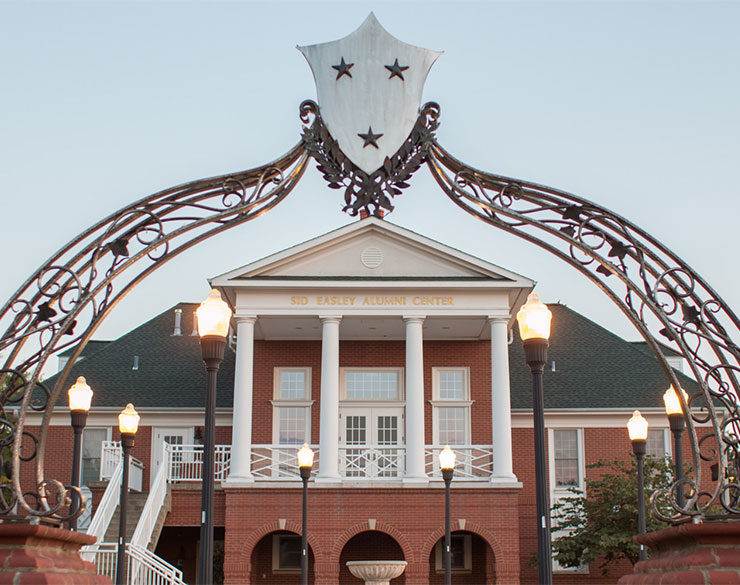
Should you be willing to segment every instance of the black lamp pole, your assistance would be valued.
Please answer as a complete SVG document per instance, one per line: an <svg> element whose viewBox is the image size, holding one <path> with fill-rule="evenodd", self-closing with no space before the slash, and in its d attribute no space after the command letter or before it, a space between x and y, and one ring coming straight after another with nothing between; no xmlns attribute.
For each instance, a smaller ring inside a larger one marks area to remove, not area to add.
<svg viewBox="0 0 740 585"><path fill-rule="evenodd" d="M646 453L646 439L631 439L633 451L637 461L637 488L638 510L638 535L646 534L646 521L644 499L644 457ZM642 542L639 546L639 560L643 562L647 558L645 546Z"/></svg>
<svg viewBox="0 0 740 585"><path fill-rule="evenodd" d="M531 338L523 341L526 361L532 372L535 457L536 496L538 542L538 566L539 584L544 585L552 585L551 548L550 520L547 489L543 386L543 378L549 344L548 339L536 338Z"/></svg>
<svg viewBox="0 0 740 585"><path fill-rule="evenodd" d="M123 460L122 479L120 499L119 535L118 536L117 558L116 585L126 585L126 571L127 565L125 552L126 540L127 509L129 485L129 468L130 454L131 450L134 445L135 434L131 433L121 433L121 443L123 454Z"/></svg>
<svg viewBox="0 0 740 585"><path fill-rule="evenodd" d="M73 458L71 486L79 488L80 484L81 451L82 435L88 415L88 411L75 409L70 411L71 415L71 425L73 429L74 437ZM79 493L74 488L71 492L71 512L76 512L80 505ZM78 521L76 517L69 521L69 529L73 531L77 530Z"/></svg>
<svg viewBox="0 0 740 585"><path fill-rule="evenodd" d="M442 475L445 485L445 530L444 553L445 577L445 585L451 585L451 537L450 518L451 514L450 509L450 489L452 477L454 472L454 468L442 468Z"/></svg>
<svg viewBox="0 0 740 585"><path fill-rule="evenodd" d="M214 446L217 373L224 358L226 338L218 335L204 335L200 340L202 351L202 358L205 364L208 375L208 384L205 417L204 450L202 474L202 497L198 584L205 585L212 583L213 577L213 532L214 522L213 518L214 496Z"/></svg>
<svg viewBox="0 0 740 585"><path fill-rule="evenodd" d="M673 413L667 415L669 420L669 424L674 440L674 462L676 483L681 481L683 477L683 467L682 444L681 437L685 427L685 421L682 413ZM684 505L683 486L679 483L676 492L676 499L677 503L681 508Z"/></svg>
<svg viewBox="0 0 740 585"><path fill-rule="evenodd" d="M300 466L300 474L303 484L302 509L302 524L301 547L301 585L308 585L308 555L307 532L307 491L308 483L311 473L311 467L307 466Z"/></svg>

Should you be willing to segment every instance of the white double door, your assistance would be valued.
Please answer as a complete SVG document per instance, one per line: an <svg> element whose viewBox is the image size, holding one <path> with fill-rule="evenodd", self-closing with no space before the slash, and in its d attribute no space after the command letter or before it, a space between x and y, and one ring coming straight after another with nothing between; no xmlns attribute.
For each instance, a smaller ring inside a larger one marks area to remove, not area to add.
<svg viewBox="0 0 740 585"><path fill-rule="evenodd" d="M346 478L394 478L402 476L405 467L404 462L405 445L403 407L364 407L346 406L340 408L340 473Z"/></svg>

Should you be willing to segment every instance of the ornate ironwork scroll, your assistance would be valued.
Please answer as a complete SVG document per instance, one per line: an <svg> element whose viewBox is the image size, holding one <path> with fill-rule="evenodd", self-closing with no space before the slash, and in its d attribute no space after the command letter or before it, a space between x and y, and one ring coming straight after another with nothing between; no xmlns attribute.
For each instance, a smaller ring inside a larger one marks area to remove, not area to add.
<svg viewBox="0 0 740 585"><path fill-rule="evenodd" d="M312 156L331 188L344 190L345 210L351 215L394 209L391 200L409 186L407 180L425 163L444 192L460 207L480 220L542 247L590 279L618 306L643 336L674 386L680 386L675 372L667 362L659 338L686 359L698 384L687 400L681 395L693 456L693 474L681 481L686 503L679 504L677 485L653 495L654 512L665 520L720 518L740 514L739 464L740 460L740 349L732 339L740 329L738 317L694 270L644 230L603 207L563 191L473 169L451 156L435 140L440 108L432 103L425 105L409 138L381 169L369 175L348 161L324 126L316 104L308 100L301 105L301 118L305 125L301 143L276 162L249 171L197 181L169 189L133 203L88 229L50 258L20 288L0 312L0 323L6 327L0 347L8 356L0 372L0 468L13 484L0 483L0 516L48 517L59 521L79 515L83 509L67 510L71 487L44 477L44 450L52 410L76 358L110 310L145 277L177 255L209 237L261 215L281 201L298 182ZM68 347L76 348L52 390L39 381L41 370L52 355ZM20 461L35 461L35 488L23 494L19 474ZM37 436L26 428L26 414L35 411L44 414ZM711 490L700 484L702 465L709 462L716 471ZM698 438L696 425L708 425L711 432Z"/></svg>
<svg viewBox="0 0 740 585"><path fill-rule="evenodd" d="M71 487L44 476L44 454L51 414L73 364L104 318L141 280L189 248L221 232L258 217L282 201L298 182L306 169L309 157L300 143L283 157L267 165L247 171L196 181L162 191L135 202L99 222L75 238L45 262L17 291L0 312L0 325L6 328L0 343L0 350L7 356L0 372L0 460L5 482L0 484L0 516L44 517L59 522L79 516L84 510L84 503L76 510L69 510ZM52 355L71 347L75 349L52 389L39 381L42 369ZM35 462L35 480L32 489L23 492L19 470L21 461ZM38 434L27 429L27 414L34 411L43 414Z"/></svg>
<svg viewBox="0 0 740 585"><path fill-rule="evenodd" d="M391 200L409 186L408 181L424 162L427 148L432 142L438 125L439 105L431 102L424 105L411 133L398 151L394 155L385 158L384 165L371 175L360 169L345 156L321 119L318 106L315 102L308 100L301 103L301 118L306 126L303 131L303 142L307 150L318 162L318 170L322 173L330 188L335 189L344 189L345 211L355 217L363 208L369 215L382 216L382 210L393 211Z"/></svg>
<svg viewBox="0 0 740 585"><path fill-rule="evenodd" d="M690 438L693 460L692 475L680 482L685 498L683 506L678 497L678 483L652 495L653 512L665 521L679 521L684 518L720 518L740 514L740 485L738 478L740 443L740 408L739 404L740 350L732 338L740 328L740 322L734 312L694 270L651 235L617 214L582 198L553 188L473 169L453 157L435 142L428 149L427 164L439 186L457 205L478 219L535 244L553 254L590 279L617 305L642 335L660 362L670 383L677 389L681 386L674 370L667 362L659 339L686 359L698 384L687 400L679 393ZM700 484L702 463L711 465L713 478L711 490ZM710 424L711 432L698 438L698 424Z"/></svg>

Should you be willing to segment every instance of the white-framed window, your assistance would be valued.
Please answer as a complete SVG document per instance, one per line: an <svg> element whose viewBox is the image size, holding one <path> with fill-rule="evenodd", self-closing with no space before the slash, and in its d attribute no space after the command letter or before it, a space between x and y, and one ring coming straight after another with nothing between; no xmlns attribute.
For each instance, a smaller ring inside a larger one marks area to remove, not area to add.
<svg viewBox="0 0 740 585"><path fill-rule="evenodd" d="M301 547L301 536L293 534L273 534L272 539L272 567L273 573L300 573L302 552Z"/></svg>
<svg viewBox="0 0 740 585"><path fill-rule="evenodd" d="M470 534L451 534L450 543L450 564L452 573L468 573L472 572L472 539ZM435 544L435 571L438 573L444 573L445 569L444 564L444 553L443 555L444 537Z"/></svg>
<svg viewBox="0 0 740 585"><path fill-rule="evenodd" d="M550 501L553 506L560 498L572 496L571 488L585 492L585 455L583 437L583 428L569 428L567 429L548 429L550 492ZM553 559L553 573L588 573L588 564L577 567L563 567ZM564 533L556 531L552 535L553 540ZM551 519L553 527L557 528L557 522Z"/></svg>
<svg viewBox="0 0 740 585"><path fill-rule="evenodd" d="M363 368L345 367L340 369L340 383L342 400L354 402L397 402L403 400L404 396L403 377L403 368Z"/></svg>
<svg viewBox="0 0 740 585"><path fill-rule="evenodd" d="M436 445L467 445L471 443L470 418L470 408L472 403L470 399L469 374L469 367L433 367L432 372L433 439Z"/></svg>
<svg viewBox="0 0 740 585"><path fill-rule="evenodd" d="M305 442L310 443L311 430L310 426L312 401L311 396L311 368L303 367L275 367L274 372L273 413L273 443L281 445L299 445Z"/></svg>
<svg viewBox="0 0 740 585"><path fill-rule="evenodd" d="M571 488L578 488L581 484L582 477L579 442L579 429L554 429L552 433L553 439L552 445L554 469L554 489L557 490Z"/></svg>
<svg viewBox="0 0 740 585"><path fill-rule="evenodd" d="M655 429L649 429L646 444L646 455L657 458L663 458L671 453L670 446L669 428L657 428Z"/></svg>
<svg viewBox="0 0 740 585"><path fill-rule="evenodd" d="M82 440L80 478L80 485L85 486L100 480L101 450L103 442L111 440L111 427L87 427L83 429Z"/></svg>

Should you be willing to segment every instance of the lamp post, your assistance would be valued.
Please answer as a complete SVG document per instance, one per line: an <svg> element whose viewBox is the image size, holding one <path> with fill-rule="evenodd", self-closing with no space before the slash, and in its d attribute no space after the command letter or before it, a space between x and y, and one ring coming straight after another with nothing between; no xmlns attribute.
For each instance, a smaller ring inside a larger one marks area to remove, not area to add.
<svg viewBox="0 0 740 585"><path fill-rule="evenodd" d="M683 468L682 445L681 436L685 428L685 424L682 406L678 395L672 385L664 394L663 398L671 432L674 440L674 458L675 476L677 484L676 493L676 501L679 507L683 507L684 503L683 487L680 482L683 478ZM686 403L688 403L688 394L681 388Z"/></svg>
<svg viewBox="0 0 740 585"><path fill-rule="evenodd" d="M79 488L80 484L81 450L82 437L91 403L93 392L84 377L80 376L74 385L69 388L68 395L71 420L74 435L73 460L71 484L73 488ZM73 489L71 493L71 511L76 512L80 505L79 493ZM77 516L69 521L69 530L77 531Z"/></svg>
<svg viewBox="0 0 740 585"><path fill-rule="evenodd" d="M126 558L125 554L126 532L127 511L129 480L129 470L130 452L134 445L135 435L138 429L140 417L130 402L119 415L119 428L121 435L121 443L123 454L122 482L121 486L119 520L119 531L117 555L116 585L126 585Z"/></svg>
<svg viewBox="0 0 740 585"><path fill-rule="evenodd" d="M549 344L550 326L552 314L536 293L530 293L526 302L517 315L517 320L525 354L525 359L531 370L533 383L533 404L535 459L536 493L538 542L538 564L539 584L544 585L552 585L551 548L550 520L547 489L543 386L543 377Z"/></svg>
<svg viewBox="0 0 740 585"><path fill-rule="evenodd" d="M214 446L217 373L224 356L227 335L232 312L217 290L212 289L207 298L196 311L203 360L208 374L208 383L205 413L204 451L202 473L202 496L198 583L204 585L212 583L213 577L213 512L214 490Z"/></svg>
<svg viewBox="0 0 740 585"><path fill-rule="evenodd" d="M301 558L301 585L308 585L308 555L307 532L307 488L313 464L314 454L306 442L297 454L300 473L303 483L302 512Z"/></svg>
<svg viewBox="0 0 740 585"><path fill-rule="evenodd" d="M646 531L646 522L644 500L644 457L646 453L646 444L648 432L648 422L641 414L639 410L635 410L632 417L627 424L629 436L632 444L632 448L637 460L637 488L638 510L638 534L643 535ZM646 560L646 554L645 545L640 542L639 549L639 560L642 561Z"/></svg>
<svg viewBox="0 0 740 585"><path fill-rule="evenodd" d="M450 511L450 486L454 471L456 456L448 445L439 453L439 461L443 479L445 484L445 530L444 553L445 579L445 585L451 585L451 548Z"/></svg>

